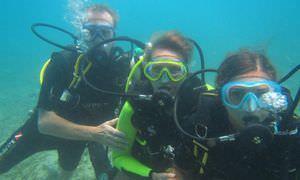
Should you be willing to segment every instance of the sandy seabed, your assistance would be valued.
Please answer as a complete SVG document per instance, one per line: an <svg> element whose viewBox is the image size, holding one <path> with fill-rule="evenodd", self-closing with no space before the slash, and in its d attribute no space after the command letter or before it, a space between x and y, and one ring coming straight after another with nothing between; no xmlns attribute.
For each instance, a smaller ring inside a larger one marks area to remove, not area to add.
<svg viewBox="0 0 300 180"><path fill-rule="evenodd" d="M0 77L5 80L0 86L1 91L0 100L0 144L3 144L11 135L11 134L25 122L29 116L28 113L36 104L39 92L39 85L36 77L33 79L29 77L18 74L11 70L7 69L0 73ZM0 180L47 180L58 179L59 175L58 157L56 151L44 151L35 154L13 167L9 172L0 175ZM73 175L73 180L82 179L92 180L96 179L94 173L93 168L89 159L88 151L85 151L83 155L80 163Z"/></svg>

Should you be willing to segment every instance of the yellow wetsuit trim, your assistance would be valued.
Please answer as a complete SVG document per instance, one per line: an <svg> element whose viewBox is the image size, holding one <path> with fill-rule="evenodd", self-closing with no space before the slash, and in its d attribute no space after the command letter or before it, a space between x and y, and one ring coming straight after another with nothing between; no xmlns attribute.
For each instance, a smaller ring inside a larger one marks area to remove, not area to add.
<svg viewBox="0 0 300 180"><path fill-rule="evenodd" d="M79 66L84 56L83 54L80 54L75 63L74 67L73 78L69 86L69 90L71 88L76 88L81 80L80 76L79 75ZM44 64L40 72L40 85L42 85L44 78L45 72L47 68L51 61L51 59L48 59ZM92 62L89 61L86 67L84 68L83 73L84 74L86 74L92 66Z"/></svg>
<svg viewBox="0 0 300 180"><path fill-rule="evenodd" d="M141 64L144 60L144 58L145 57L141 56L138 62L133 66L131 71L130 72L128 77L127 80L125 88L125 92L128 92L129 86L131 85L133 78L133 77L137 71Z"/></svg>
<svg viewBox="0 0 300 180"><path fill-rule="evenodd" d="M76 88L81 80L81 78L79 74L80 66L80 64L84 56L84 54L80 54L76 61L75 65L74 66L73 78L68 88L70 89L72 88ZM89 60L88 63L86 67L84 68L83 73L84 74L86 74L92 66L92 64Z"/></svg>
<svg viewBox="0 0 300 180"><path fill-rule="evenodd" d="M40 79L40 85L42 85L44 79L44 75L47 68L51 60L51 58L49 58L44 64L42 67L41 71L40 72L39 81Z"/></svg>
<svg viewBox="0 0 300 180"><path fill-rule="evenodd" d="M203 166L205 166L207 162L208 158L208 148L205 146L194 140L193 141L194 145L194 149L193 153L197 160L198 158L199 160L199 147L203 149L204 150L203 157L202 156L200 171L199 169L200 174L204 174L204 171Z"/></svg>

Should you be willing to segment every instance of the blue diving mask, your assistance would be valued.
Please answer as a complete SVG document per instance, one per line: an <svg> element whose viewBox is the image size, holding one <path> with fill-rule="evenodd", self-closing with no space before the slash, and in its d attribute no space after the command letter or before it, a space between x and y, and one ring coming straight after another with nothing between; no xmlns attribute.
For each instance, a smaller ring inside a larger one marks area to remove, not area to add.
<svg viewBox="0 0 300 180"><path fill-rule="evenodd" d="M113 27L111 24L103 22L104 23L94 23L88 22L84 24L82 28L84 33L82 33L84 37L83 38L84 40L89 41L93 41L97 39L104 40L112 38L115 36L115 32Z"/></svg>
<svg viewBox="0 0 300 180"><path fill-rule="evenodd" d="M226 84L222 87L221 92L221 97L224 105L233 109L243 110L249 112L254 112L260 109L264 109L273 112L280 112L287 109L288 104L287 97L282 94L282 90L281 86L277 83L269 80L260 79L253 81L233 81Z"/></svg>

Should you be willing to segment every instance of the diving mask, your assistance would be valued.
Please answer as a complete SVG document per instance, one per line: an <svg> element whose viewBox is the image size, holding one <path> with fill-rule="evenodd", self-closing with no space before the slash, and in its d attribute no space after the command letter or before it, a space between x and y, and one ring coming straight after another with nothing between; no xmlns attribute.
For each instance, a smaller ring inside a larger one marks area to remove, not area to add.
<svg viewBox="0 0 300 180"><path fill-rule="evenodd" d="M144 68L144 74L148 79L152 81L156 81L162 78L163 75L167 75L167 76L170 80L174 82L178 82L184 79L187 75L187 68L185 64L180 60L157 59L156 59L147 63Z"/></svg>
<svg viewBox="0 0 300 180"><path fill-rule="evenodd" d="M230 82L224 85L221 90L221 97L224 104L225 105L233 109L237 109L244 110L248 112L254 112L259 109L263 109L268 110L274 112L279 112L287 109L287 105L288 105L286 96L282 94L282 90L281 86L277 83L269 80L260 79L257 81L236 81Z"/></svg>
<svg viewBox="0 0 300 180"><path fill-rule="evenodd" d="M82 32L83 30L82 36L83 34L83 39L87 41L92 41L98 38L102 40L104 40L108 39L113 38L115 34L113 26L111 24L103 22L99 23L94 23L88 22L84 24L83 23Z"/></svg>

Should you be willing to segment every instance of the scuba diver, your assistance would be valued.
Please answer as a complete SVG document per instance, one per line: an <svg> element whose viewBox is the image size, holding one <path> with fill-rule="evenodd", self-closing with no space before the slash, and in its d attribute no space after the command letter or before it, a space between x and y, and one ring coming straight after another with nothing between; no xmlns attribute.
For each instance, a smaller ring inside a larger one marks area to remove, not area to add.
<svg viewBox="0 0 300 180"><path fill-rule="evenodd" d="M277 81L276 72L274 68L267 58L263 55L246 50L228 56L219 67L216 82L216 90L204 91L198 94L198 99L197 110L188 117L175 119L179 128L183 133L181 140L176 149L175 163L184 179L217 180L294 180L299 179L300 157L299 118L294 112L299 100L299 92L294 100L291 98L289 90L280 85L281 81ZM180 98L177 103L180 104Z"/></svg>
<svg viewBox="0 0 300 180"><path fill-rule="evenodd" d="M83 81L83 77L89 80L89 82L107 91L120 92L124 92L127 77L131 67L129 56L120 48L113 45L113 42L107 43L101 46L94 48L93 47L100 42L114 37L117 20L117 16L113 10L104 5L94 4L85 9L85 18L83 22L78 47L73 46L64 48L67 51L57 52L53 53L50 60L45 64L41 72L41 80L42 84L38 102L36 107L32 115L0 148L0 173L8 172L15 165L35 153L46 150L57 150L61 169L61 179L70 178L73 172L78 165L85 147L88 147L90 158L94 168L97 178L102 179L111 179L115 172L114 168L112 168L107 157L106 146L115 149L121 150L127 147L128 143L124 133L115 128L116 120L115 110L118 106L120 101L120 96L115 96L97 92Z"/></svg>
<svg viewBox="0 0 300 180"><path fill-rule="evenodd" d="M191 42L179 33L174 31L171 31L160 34L153 35L149 44L144 54L132 69L129 76L126 89L127 92L141 94L152 95L150 100L127 99L121 111L117 125L117 129L126 134L130 146L125 150L112 150L109 154L113 165L121 171L115 179L152 179L156 180L161 179L176 179L176 173L173 165L174 155L174 147L178 140L178 134L173 119L173 109L174 97L178 87L181 83L189 74L189 67L193 52L193 47ZM188 114L191 109L184 109L185 106L191 106L192 101L187 101L182 107L184 112ZM190 83L199 85L197 77ZM189 96L189 92L184 93Z"/></svg>

